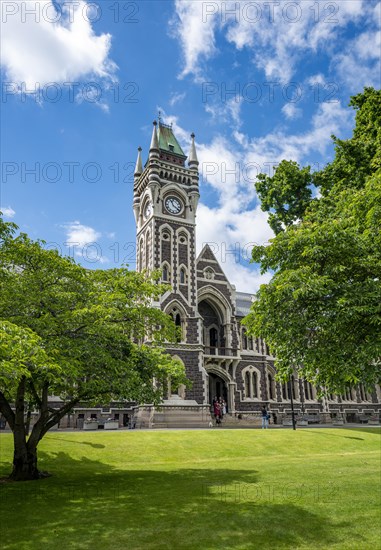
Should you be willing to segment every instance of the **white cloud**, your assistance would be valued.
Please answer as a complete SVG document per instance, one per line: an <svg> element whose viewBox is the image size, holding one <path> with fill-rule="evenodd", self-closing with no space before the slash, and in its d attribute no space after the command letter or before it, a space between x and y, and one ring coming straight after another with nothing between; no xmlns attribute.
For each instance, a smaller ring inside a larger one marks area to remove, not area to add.
<svg viewBox="0 0 381 550"><path fill-rule="evenodd" d="M198 81L204 72L203 67L206 62L218 53L216 46L216 38L218 32L239 51L246 48L252 53L252 60L257 68L263 71L267 79L288 82L293 76L300 61L307 51L332 53L342 50L342 35L339 31L348 25L376 19L375 3L362 0L353 0L336 3L328 3L324 1L306 0L302 2L238 2L196 2L192 0L176 0L175 4L176 16L172 21L173 34L179 41L183 52L184 64L181 76L193 74ZM228 10L234 11L229 17Z"/></svg>
<svg viewBox="0 0 381 550"><path fill-rule="evenodd" d="M291 120L295 119L300 118L302 114L302 110L299 108L293 103L286 103L282 109L282 111L287 119L291 119Z"/></svg>
<svg viewBox="0 0 381 550"><path fill-rule="evenodd" d="M267 223L267 214L261 211L258 205L255 209L240 212L230 210L228 205L212 208L200 203L197 214L197 249L199 254L204 244L209 243L216 257L230 282L236 286L239 291L255 292L261 284L269 281L271 277L269 274L261 275L258 269L249 266L253 244L265 244L274 235Z"/></svg>
<svg viewBox="0 0 381 550"><path fill-rule="evenodd" d="M10 206L6 207L4 206L0 206L0 210L3 214L4 217L8 218L12 218L14 217L16 213Z"/></svg>
<svg viewBox="0 0 381 550"><path fill-rule="evenodd" d="M359 91L359 84L361 81L361 86L369 86L380 87L381 82L380 73L380 59L379 61L381 46L381 31L369 31L362 33L354 40L349 43L345 53L338 54L332 60L332 65L335 69L341 80L354 89Z"/></svg>
<svg viewBox="0 0 381 550"><path fill-rule="evenodd" d="M186 92L181 93L179 92L177 93L173 93L169 101L169 105L172 107L177 104L182 102L185 98L186 96Z"/></svg>
<svg viewBox="0 0 381 550"><path fill-rule="evenodd" d="M175 0L175 7L176 13L171 22L172 35L178 39L182 47L184 62L184 67L180 76L183 77L191 73L196 77L201 75L201 71L199 67L200 62L203 58L208 59L216 53L214 31L217 21L215 16L208 16L205 12L208 3L191 0Z"/></svg>
<svg viewBox="0 0 381 550"><path fill-rule="evenodd" d="M267 214L260 209L255 190L255 180L259 172L268 172L283 159L290 159L302 163L307 162L314 165L317 154L325 156L331 143L331 134L342 135L351 125L353 114L349 109L343 108L340 102L319 104L310 126L306 131L296 134L288 134L284 131L275 131L260 138L252 138L240 131L234 130L231 140L218 134L208 143L196 143L201 175L200 182L201 199L197 213L197 250L201 251L203 244L210 243L229 280L241 291L256 291L259 285L269 280L270 274L261 275L255 267L248 262L253 244L265 244L272 238L273 234L267 223ZM164 113L164 117L167 123L172 123L174 132L182 145L186 154L189 149L189 132L179 125L178 118ZM215 192L213 208L202 202L206 186Z"/></svg>
<svg viewBox="0 0 381 550"><path fill-rule="evenodd" d="M307 83L311 86L318 85L324 85L326 81L326 79L324 75L320 73L313 75L312 76L308 78Z"/></svg>
<svg viewBox="0 0 381 550"><path fill-rule="evenodd" d="M91 227L81 224L80 221L75 221L71 222L67 222L61 226L65 231L66 235L66 240L65 245L73 249L75 256L81 259L83 263L92 265L109 263L109 259L103 255L102 247L98 240L102 237L102 233ZM107 233L106 236L113 239L114 233Z"/></svg>
<svg viewBox="0 0 381 550"><path fill-rule="evenodd" d="M353 114L348 108L343 108L340 102L333 102L320 104L317 111L313 117L311 123L311 128L304 132L299 134L290 135L282 131L276 131L258 139L251 140L247 146L246 153L247 162L256 163L262 168L264 172L268 172L270 165L279 163L282 159L293 160L299 162L306 161L312 164L316 162L316 154L325 155L329 146L331 145L331 135L335 134L339 136L351 126Z"/></svg>
<svg viewBox="0 0 381 550"><path fill-rule="evenodd" d="M35 15L23 15L23 11L29 3L19 0L15 2L2 2L2 63L6 71L8 79L17 84L24 83L27 90L32 90L50 83L76 82L86 76L104 79L114 79L116 65L109 57L111 42L111 34L96 35L89 20L93 18L85 0L67 0L61 4L62 13L55 10L51 0L40 0L32 3L37 11L39 18ZM12 15L6 15L6 7L11 4L15 6L16 12ZM59 19L56 23L52 23L55 14Z"/></svg>
<svg viewBox="0 0 381 550"><path fill-rule="evenodd" d="M89 226L84 225L77 221L75 221L66 223L62 226L65 230L68 245L73 246L83 247L91 243L97 242L97 240L101 237L101 233Z"/></svg>

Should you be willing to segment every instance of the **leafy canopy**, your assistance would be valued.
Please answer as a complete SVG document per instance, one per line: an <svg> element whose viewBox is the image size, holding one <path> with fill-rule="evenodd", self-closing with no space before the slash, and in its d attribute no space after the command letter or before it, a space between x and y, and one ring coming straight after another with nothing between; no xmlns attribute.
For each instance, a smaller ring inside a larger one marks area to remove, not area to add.
<svg viewBox="0 0 381 550"><path fill-rule="evenodd" d="M262 200L262 209L271 212L269 220L276 234L268 246L254 246L252 260L260 263L262 272L272 270L274 274L269 284L261 286L251 312L244 320L250 332L264 337L277 359L277 369L281 378L287 378L293 369L299 369L300 374L315 384L340 393L345 386L361 382L370 385L380 381L381 332L381 92L367 87L363 93L352 98L351 105L357 110L356 123L352 138L346 141L335 138L336 152L334 160L321 171L313 174L312 180L322 194L319 198L308 198L310 185L309 168L299 168L294 162L282 161L273 177L262 175L257 186Z"/></svg>
<svg viewBox="0 0 381 550"><path fill-rule="evenodd" d="M115 399L143 402L157 402L161 399L164 382L171 375L174 386L185 381L184 367L163 352L163 343L176 337L175 328L171 319L152 304L167 288L158 283L158 274L147 275L129 271L125 268L93 271L87 270L68 258L62 257L54 250L44 250L42 241L34 242L24 234L14 237L15 226L1 221L0 232L0 333L1 391L9 402L15 399L20 379L26 377L26 397L40 403L42 390L48 386L49 394L60 396L64 402L73 405L82 399L100 403ZM151 343L141 344L149 334ZM156 378L156 387L151 383Z"/></svg>

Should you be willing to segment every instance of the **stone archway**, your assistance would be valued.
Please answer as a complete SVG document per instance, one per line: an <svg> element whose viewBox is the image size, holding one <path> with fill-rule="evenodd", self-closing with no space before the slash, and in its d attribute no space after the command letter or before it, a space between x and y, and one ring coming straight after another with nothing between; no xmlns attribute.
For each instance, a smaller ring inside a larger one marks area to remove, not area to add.
<svg viewBox="0 0 381 550"><path fill-rule="evenodd" d="M228 408L228 386L225 380L224 381L221 377L214 373L209 373L209 401L212 406L214 396L218 398L222 397L227 404L227 410Z"/></svg>
<svg viewBox="0 0 381 550"><path fill-rule="evenodd" d="M234 385L232 382L228 373L216 365L207 365L206 369L208 376L208 396L209 404L212 406L214 396L221 397L225 400L228 413L232 413L234 409Z"/></svg>

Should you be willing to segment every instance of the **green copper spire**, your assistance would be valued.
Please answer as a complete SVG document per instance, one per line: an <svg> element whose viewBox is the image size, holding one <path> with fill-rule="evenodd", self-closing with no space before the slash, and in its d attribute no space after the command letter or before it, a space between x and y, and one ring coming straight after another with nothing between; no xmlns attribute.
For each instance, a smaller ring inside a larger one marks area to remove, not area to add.
<svg viewBox="0 0 381 550"><path fill-rule="evenodd" d="M159 148L160 150L180 156L185 159L186 157L174 134L171 126L159 122L159 130L158 134Z"/></svg>

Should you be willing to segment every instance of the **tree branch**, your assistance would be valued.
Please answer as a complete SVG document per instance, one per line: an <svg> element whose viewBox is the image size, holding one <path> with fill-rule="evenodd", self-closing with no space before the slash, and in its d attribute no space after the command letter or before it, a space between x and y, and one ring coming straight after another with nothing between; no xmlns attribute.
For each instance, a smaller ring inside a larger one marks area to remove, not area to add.
<svg viewBox="0 0 381 550"><path fill-rule="evenodd" d="M35 388L33 381L30 378L29 383L30 389L33 396L39 408L41 408L42 404L41 400Z"/></svg>
<svg viewBox="0 0 381 550"><path fill-rule="evenodd" d="M0 391L0 412L3 414L7 421L12 431L14 430L15 417L15 413L14 412L10 406L4 394Z"/></svg>

